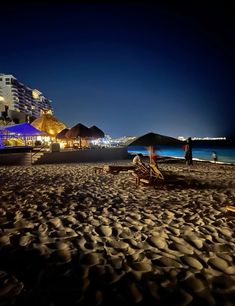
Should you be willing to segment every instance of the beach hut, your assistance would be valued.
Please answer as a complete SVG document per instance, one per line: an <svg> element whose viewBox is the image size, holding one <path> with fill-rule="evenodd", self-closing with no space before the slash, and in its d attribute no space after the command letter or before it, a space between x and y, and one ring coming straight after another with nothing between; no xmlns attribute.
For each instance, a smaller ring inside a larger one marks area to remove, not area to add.
<svg viewBox="0 0 235 306"><path fill-rule="evenodd" d="M33 126L39 130L44 132L48 135L52 137L56 137L56 135L66 128L66 125L53 116L50 110L44 110L42 115L31 123L32 125Z"/></svg>

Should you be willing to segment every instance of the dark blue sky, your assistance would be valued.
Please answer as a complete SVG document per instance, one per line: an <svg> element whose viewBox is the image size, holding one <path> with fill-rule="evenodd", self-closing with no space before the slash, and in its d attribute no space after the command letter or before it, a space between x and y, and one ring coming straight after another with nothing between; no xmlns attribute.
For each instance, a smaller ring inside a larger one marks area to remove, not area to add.
<svg viewBox="0 0 235 306"><path fill-rule="evenodd" d="M12 74L25 84L37 88L53 101L55 116L70 127L80 122L88 126L96 125L113 137L128 135L141 135L151 131L171 136L228 136L235 134L234 72L235 65L234 6L228 0L226 6L211 3L205 6L204 1L188 1L187 6L178 0L174 6L163 0L161 5L146 1L107 3L109 2L73 2L49 4L37 1L37 3L5 4L1 17L1 25L0 72Z"/></svg>

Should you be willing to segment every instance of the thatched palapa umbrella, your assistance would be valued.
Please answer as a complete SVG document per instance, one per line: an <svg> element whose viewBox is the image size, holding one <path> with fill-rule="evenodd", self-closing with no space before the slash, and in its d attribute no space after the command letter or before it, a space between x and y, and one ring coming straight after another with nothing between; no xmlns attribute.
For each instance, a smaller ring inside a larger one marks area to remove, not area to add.
<svg viewBox="0 0 235 306"><path fill-rule="evenodd" d="M104 138L105 136L104 132L102 130L95 126L91 126L93 127L90 127L91 135L92 138L96 139L100 138Z"/></svg>
<svg viewBox="0 0 235 306"><path fill-rule="evenodd" d="M80 141L80 148L81 146L81 140L82 138L86 138L91 137L91 132L89 128L84 125L80 123L76 124L78 125L73 126L70 130L66 132L65 136L66 138L75 140L76 139L79 137Z"/></svg>
<svg viewBox="0 0 235 306"><path fill-rule="evenodd" d="M66 126L66 125L58 120L57 118L53 116L50 110L44 110L42 115L38 118L34 120L31 124L32 125L39 130L45 132L50 136L54 137L60 132L67 127Z"/></svg>
<svg viewBox="0 0 235 306"><path fill-rule="evenodd" d="M70 129L66 128L64 129L56 135L56 138L60 139L64 139L67 137L65 136L66 134L69 130Z"/></svg>
<svg viewBox="0 0 235 306"><path fill-rule="evenodd" d="M165 145L172 146L182 145L182 141L179 140L175 138L158 134L154 133L150 132L152 133L148 133L136 139L127 145L130 146L140 146L149 147L150 155L149 154L150 159L150 163L152 160L152 154L154 150L153 147L161 145Z"/></svg>
<svg viewBox="0 0 235 306"><path fill-rule="evenodd" d="M148 133L136 139L135 140L128 144L128 146L144 146L148 147L149 146L168 145L172 146L182 144L182 141L179 140L175 138L158 134L151 132L152 133Z"/></svg>

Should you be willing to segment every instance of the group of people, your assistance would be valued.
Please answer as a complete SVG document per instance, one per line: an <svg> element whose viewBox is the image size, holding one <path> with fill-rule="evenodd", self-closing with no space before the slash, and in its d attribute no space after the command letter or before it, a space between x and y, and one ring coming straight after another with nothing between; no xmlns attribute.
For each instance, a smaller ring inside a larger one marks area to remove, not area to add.
<svg viewBox="0 0 235 306"><path fill-rule="evenodd" d="M186 163L188 166L192 165L193 161L192 163L192 141L190 137L187 140L187 142L185 146L184 145L185 155L185 159ZM214 150L211 157L212 161L216 163L218 159L217 158L217 154Z"/></svg>

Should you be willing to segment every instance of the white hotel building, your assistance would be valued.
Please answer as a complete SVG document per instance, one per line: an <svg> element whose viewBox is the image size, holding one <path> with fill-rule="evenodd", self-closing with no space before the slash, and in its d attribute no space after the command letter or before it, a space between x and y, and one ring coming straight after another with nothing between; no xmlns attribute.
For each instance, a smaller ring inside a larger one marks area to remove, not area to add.
<svg viewBox="0 0 235 306"><path fill-rule="evenodd" d="M13 75L7 74L0 74L0 117L4 118L8 117L9 118L16 123L21 123L34 120L40 116L43 109L49 109L53 112L50 100L45 98L39 90L30 88L17 80Z"/></svg>

